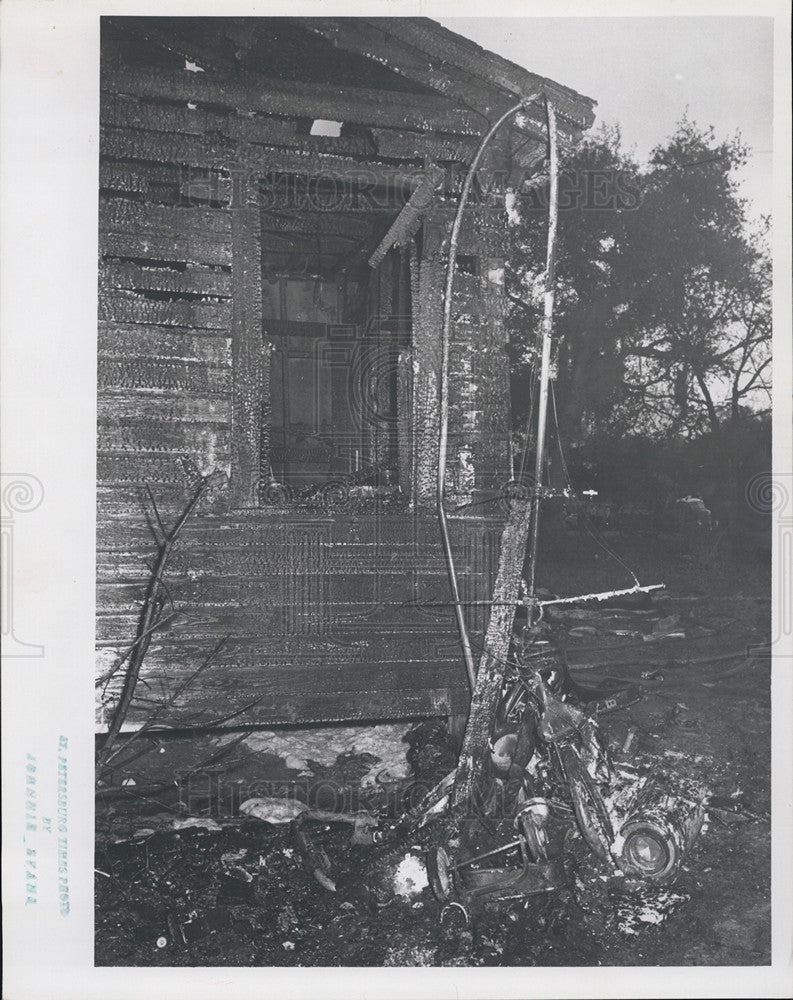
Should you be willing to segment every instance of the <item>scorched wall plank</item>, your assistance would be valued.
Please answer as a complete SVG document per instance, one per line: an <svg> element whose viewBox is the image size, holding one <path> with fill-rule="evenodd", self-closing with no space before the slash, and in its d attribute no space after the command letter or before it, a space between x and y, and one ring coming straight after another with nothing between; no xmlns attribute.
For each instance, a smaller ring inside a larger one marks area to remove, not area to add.
<svg viewBox="0 0 793 1000"><path fill-rule="evenodd" d="M230 337L219 331L207 330L197 331L191 328L148 326L140 324L121 324L99 321L98 348L100 357L125 357L170 358L186 360L199 360L221 367L229 368L231 359Z"/></svg>
<svg viewBox="0 0 793 1000"><path fill-rule="evenodd" d="M147 290L162 291L199 296L228 298L231 293L231 276L229 272L215 269L189 267L183 270L161 267L154 267L125 262L111 262L101 262L99 270L99 282L111 288L133 291Z"/></svg>
<svg viewBox="0 0 793 1000"><path fill-rule="evenodd" d="M160 261L231 266L231 245L226 239L209 237L201 233L170 235L151 233L130 233L102 232L99 239L100 252L106 257L124 258L134 260Z"/></svg>
<svg viewBox="0 0 793 1000"><path fill-rule="evenodd" d="M193 329L209 329L227 331L231 330L231 303L226 301L210 302L199 300L158 300L120 290L109 289L101 293L99 299L99 321L122 324L134 324L172 326L187 326Z"/></svg>
<svg viewBox="0 0 793 1000"><path fill-rule="evenodd" d="M322 86L296 81L282 81L250 73L247 80L236 81L222 80L209 73L203 74L147 68L143 71L139 69L108 70L102 74L101 86L104 91L115 94L126 93L143 97L191 102L218 107L284 116L321 118L358 124L416 128L423 131L442 130L468 135L479 135L484 123L481 116L438 95L418 95L330 85Z"/></svg>

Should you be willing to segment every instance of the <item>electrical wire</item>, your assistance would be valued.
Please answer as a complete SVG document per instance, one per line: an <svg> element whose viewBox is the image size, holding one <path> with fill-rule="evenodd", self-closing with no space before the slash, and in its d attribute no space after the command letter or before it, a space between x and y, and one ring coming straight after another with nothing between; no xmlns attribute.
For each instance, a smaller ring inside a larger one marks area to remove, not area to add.
<svg viewBox="0 0 793 1000"><path fill-rule="evenodd" d="M436 488L438 515L444 553L457 624L471 693L475 688L476 671L462 606L444 504L448 435L449 405L449 371L452 293L457 257L457 246L464 211L483 153L497 131L507 120L542 96L540 91L519 102L500 116L482 139L467 172L452 226L443 303L442 346L440 389L440 411L438 445L439 450Z"/></svg>
<svg viewBox="0 0 793 1000"><path fill-rule="evenodd" d="M535 597L535 581L539 539L539 523L541 506L547 419L550 366L554 316L556 249L558 226L558 185L559 181L557 132L555 108L545 94L545 106L547 121L550 184L549 191L547 249L543 301L541 364L537 423L535 465L530 524L527 592L532 602Z"/></svg>

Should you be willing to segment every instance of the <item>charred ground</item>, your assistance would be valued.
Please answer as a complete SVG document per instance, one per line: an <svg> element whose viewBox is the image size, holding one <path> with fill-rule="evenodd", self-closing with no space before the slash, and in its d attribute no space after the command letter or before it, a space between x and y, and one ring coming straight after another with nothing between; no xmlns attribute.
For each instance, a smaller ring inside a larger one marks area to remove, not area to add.
<svg viewBox="0 0 793 1000"><path fill-rule="evenodd" d="M470 924L438 903L427 888L408 899L393 894L393 872L400 858L421 845L421 834L391 846L352 847L348 827L317 827L316 838L331 859L338 892L322 891L303 864L290 829L229 814L234 810L216 801L210 827L174 828L173 817L184 819L175 789L156 792L156 781L174 773L180 758L195 760L196 740L153 740L127 777L144 774L151 788L138 781L123 797L99 796L97 812L96 961L98 965L216 966L553 965L761 965L770 963L770 657L770 604L766 563L751 553L734 552L715 537L706 542L645 538L621 539L643 556L642 570L668 582L666 594L655 601L655 616L678 617L685 638L652 640L613 634L600 617L556 622L565 635L572 672L583 680L613 675L641 683L643 699L602 717L610 745L621 749L632 729L631 751L705 783L710 791L709 822L672 886L639 889L592 866L576 837L567 846L569 884L563 891L493 904L470 913ZM578 537L548 536L544 579L560 591L592 590L601 583L604 569ZM342 755L333 767L315 768L315 784L347 789L349 807L394 805L395 787L361 790L358 783L374 762L366 753ZM233 740L218 765L229 780L257 778L297 788L295 772ZM204 735L207 759L218 753L217 739ZM208 817L210 801L192 811Z"/></svg>

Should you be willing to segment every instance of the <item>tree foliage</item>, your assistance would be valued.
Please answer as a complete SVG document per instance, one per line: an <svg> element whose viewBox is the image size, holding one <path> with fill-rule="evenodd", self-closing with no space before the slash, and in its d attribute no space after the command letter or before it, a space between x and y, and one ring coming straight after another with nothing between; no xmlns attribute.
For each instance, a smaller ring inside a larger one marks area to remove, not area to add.
<svg viewBox="0 0 793 1000"><path fill-rule="evenodd" d="M752 231L734 174L749 154L739 136L719 140L711 128L703 129L684 117L669 140L652 151L648 164L642 169L622 146L619 128L606 128L586 139L566 162L560 180L558 263L556 385L561 433L570 441L581 441L594 434L640 433L649 436L719 434L770 402L771 270L766 240L767 222ZM547 227L547 185L542 183L523 195L507 272L517 408L526 412L531 373L536 361L540 306L539 297Z"/></svg>

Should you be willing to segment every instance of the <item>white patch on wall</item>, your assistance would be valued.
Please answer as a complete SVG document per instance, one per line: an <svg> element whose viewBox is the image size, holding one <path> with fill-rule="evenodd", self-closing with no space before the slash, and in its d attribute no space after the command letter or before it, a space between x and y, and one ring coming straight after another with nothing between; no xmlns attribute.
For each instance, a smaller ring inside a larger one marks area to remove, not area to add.
<svg viewBox="0 0 793 1000"><path fill-rule="evenodd" d="M97 678L106 676L113 668L119 659L121 655L118 650L111 648L104 648L96 651L96 674Z"/></svg>
<svg viewBox="0 0 793 1000"><path fill-rule="evenodd" d="M519 203L516 190L511 189L507 189L505 197L505 208L509 225L519 225L521 219L519 208Z"/></svg>
<svg viewBox="0 0 793 1000"><path fill-rule="evenodd" d="M196 461L201 475L205 477L211 474L218 467L217 454L217 433L209 427L200 433L200 439L201 451L196 457Z"/></svg>
<svg viewBox="0 0 793 1000"><path fill-rule="evenodd" d="M474 489L475 473L472 458L472 454L469 448L463 448L458 451L459 475L459 488L461 493L468 494Z"/></svg>
<svg viewBox="0 0 793 1000"><path fill-rule="evenodd" d="M310 131L310 135L315 136L340 137L343 122L321 119L317 119L313 121Z"/></svg>
<svg viewBox="0 0 793 1000"><path fill-rule="evenodd" d="M108 723L110 707L117 697L117 691L123 676L123 670L118 671L115 677L110 676L121 660L123 654L118 648L103 648L96 651L95 664L95 678L98 683L95 689L95 726L98 731L104 731Z"/></svg>

